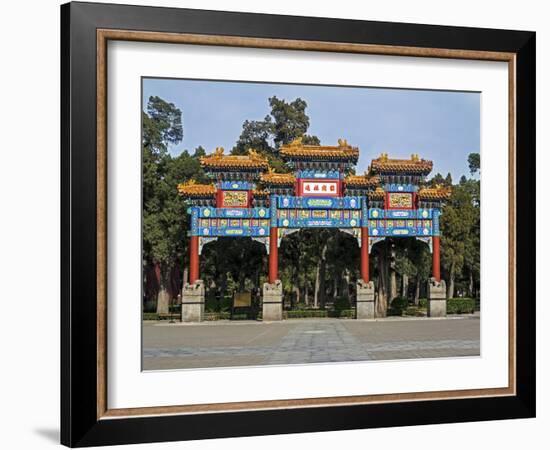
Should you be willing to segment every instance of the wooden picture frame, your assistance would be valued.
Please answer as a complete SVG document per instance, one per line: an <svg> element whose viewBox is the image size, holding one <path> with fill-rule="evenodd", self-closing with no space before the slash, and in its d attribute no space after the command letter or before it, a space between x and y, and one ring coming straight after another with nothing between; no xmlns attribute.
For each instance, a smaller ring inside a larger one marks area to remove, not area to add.
<svg viewBox="0 0 550 450"><path fill-rule="evenodd" d="M535 69L535 33L530 32L332 19L85 3L72 3L61 6L61 143L61 201L62 207L61 228L61 442L69 447L288 433L531 417L535 415ZM315 51L505 61L509 67L509 256L509 386L504 388L343 397L334 397L211 404L198 406L180 405L119 410L108 409L106 378L106 317L107 232L106 225L106 143L107 129L106 106L106 45L109 40L118 40Z"/></svg>

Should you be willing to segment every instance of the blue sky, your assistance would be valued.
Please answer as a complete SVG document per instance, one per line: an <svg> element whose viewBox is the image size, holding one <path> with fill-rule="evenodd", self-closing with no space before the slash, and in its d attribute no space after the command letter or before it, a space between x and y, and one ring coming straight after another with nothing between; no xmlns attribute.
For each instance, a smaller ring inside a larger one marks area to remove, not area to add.
<svg viewBox="0 0 550 450"><path fill-rule="evenodd" d="M385 152L391 157L406 158L415 153L434 162L433 174L440 172L445 176L449 171L457 182L462 174L469 176L467 157L470 152L479 152L480 140L480 93L352 87L295 85L237 82L144 78L143 83L143 106L151 95L156 95L176 105L182 112L184 135L183 141L169 150L175 156L185 149L191 152L201 144L209 154L219 145L230 151L240 134L244 120L262 120L269 112L268 98L272 96L291 101L300 96L308 105L306 112L311 120L308 134L319 136L322 144L335 145L339 138L346 138L351 145L358 146L361 151L356 173L363 173L372 159Z"/></svg>

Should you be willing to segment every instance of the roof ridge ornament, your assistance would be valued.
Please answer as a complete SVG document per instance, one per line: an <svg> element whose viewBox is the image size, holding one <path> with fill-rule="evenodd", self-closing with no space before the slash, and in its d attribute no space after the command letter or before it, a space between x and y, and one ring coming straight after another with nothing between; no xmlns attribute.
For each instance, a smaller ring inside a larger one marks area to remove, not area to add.
<svg viewBox="0 0 550 450"><path fill-rule="evenodd" d="M347 140L348 139L341 138L339 139L338 140L338 146L341 147L349 147Z"/></svg>
<svg viewBox="0 0 550 450"><path fill-rule="evenodd" d="M288 144L285 144L293 147L298 146L302 146L303 144L302 145L303 140L303 136L299 136L294 139Z"/></svg>
<svg viewBox="0 0 550 450"><path fill-rule="evenodd" d="M248 150L248 155L251 159L256 160L264 160L265 158L264 156L260 154L257 150L250 148Z"/></svg>

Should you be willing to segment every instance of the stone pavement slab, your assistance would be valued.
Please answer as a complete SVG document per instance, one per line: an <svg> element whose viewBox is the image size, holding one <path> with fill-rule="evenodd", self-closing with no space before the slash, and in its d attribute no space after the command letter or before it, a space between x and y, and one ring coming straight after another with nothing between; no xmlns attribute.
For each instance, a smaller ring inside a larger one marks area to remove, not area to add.
<svg viewBox="0 0 550 450"><path fill-rule="evenodd" d="M428 319L424 318L399 320L391 319L359 320L329 319L298 319L268 323L244 321L240 322L221 322L193 324L143 323L143 370L149 370L295 364L444 357L480 356L480 316L468 315L443 319Z"/></svg>

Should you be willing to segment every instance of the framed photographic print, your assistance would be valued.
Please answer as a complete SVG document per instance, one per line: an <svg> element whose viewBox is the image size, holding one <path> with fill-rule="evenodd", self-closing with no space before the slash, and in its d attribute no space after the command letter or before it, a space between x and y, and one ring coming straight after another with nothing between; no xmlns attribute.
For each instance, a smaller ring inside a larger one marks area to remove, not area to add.
<svg viewBox="0 0 550 450"><path fill-rule="evenodd" d="M61 8L62 40L62 249L62 444L84 446L532 417L535 413L535 33L530 32L70 2Z"/></svg>

